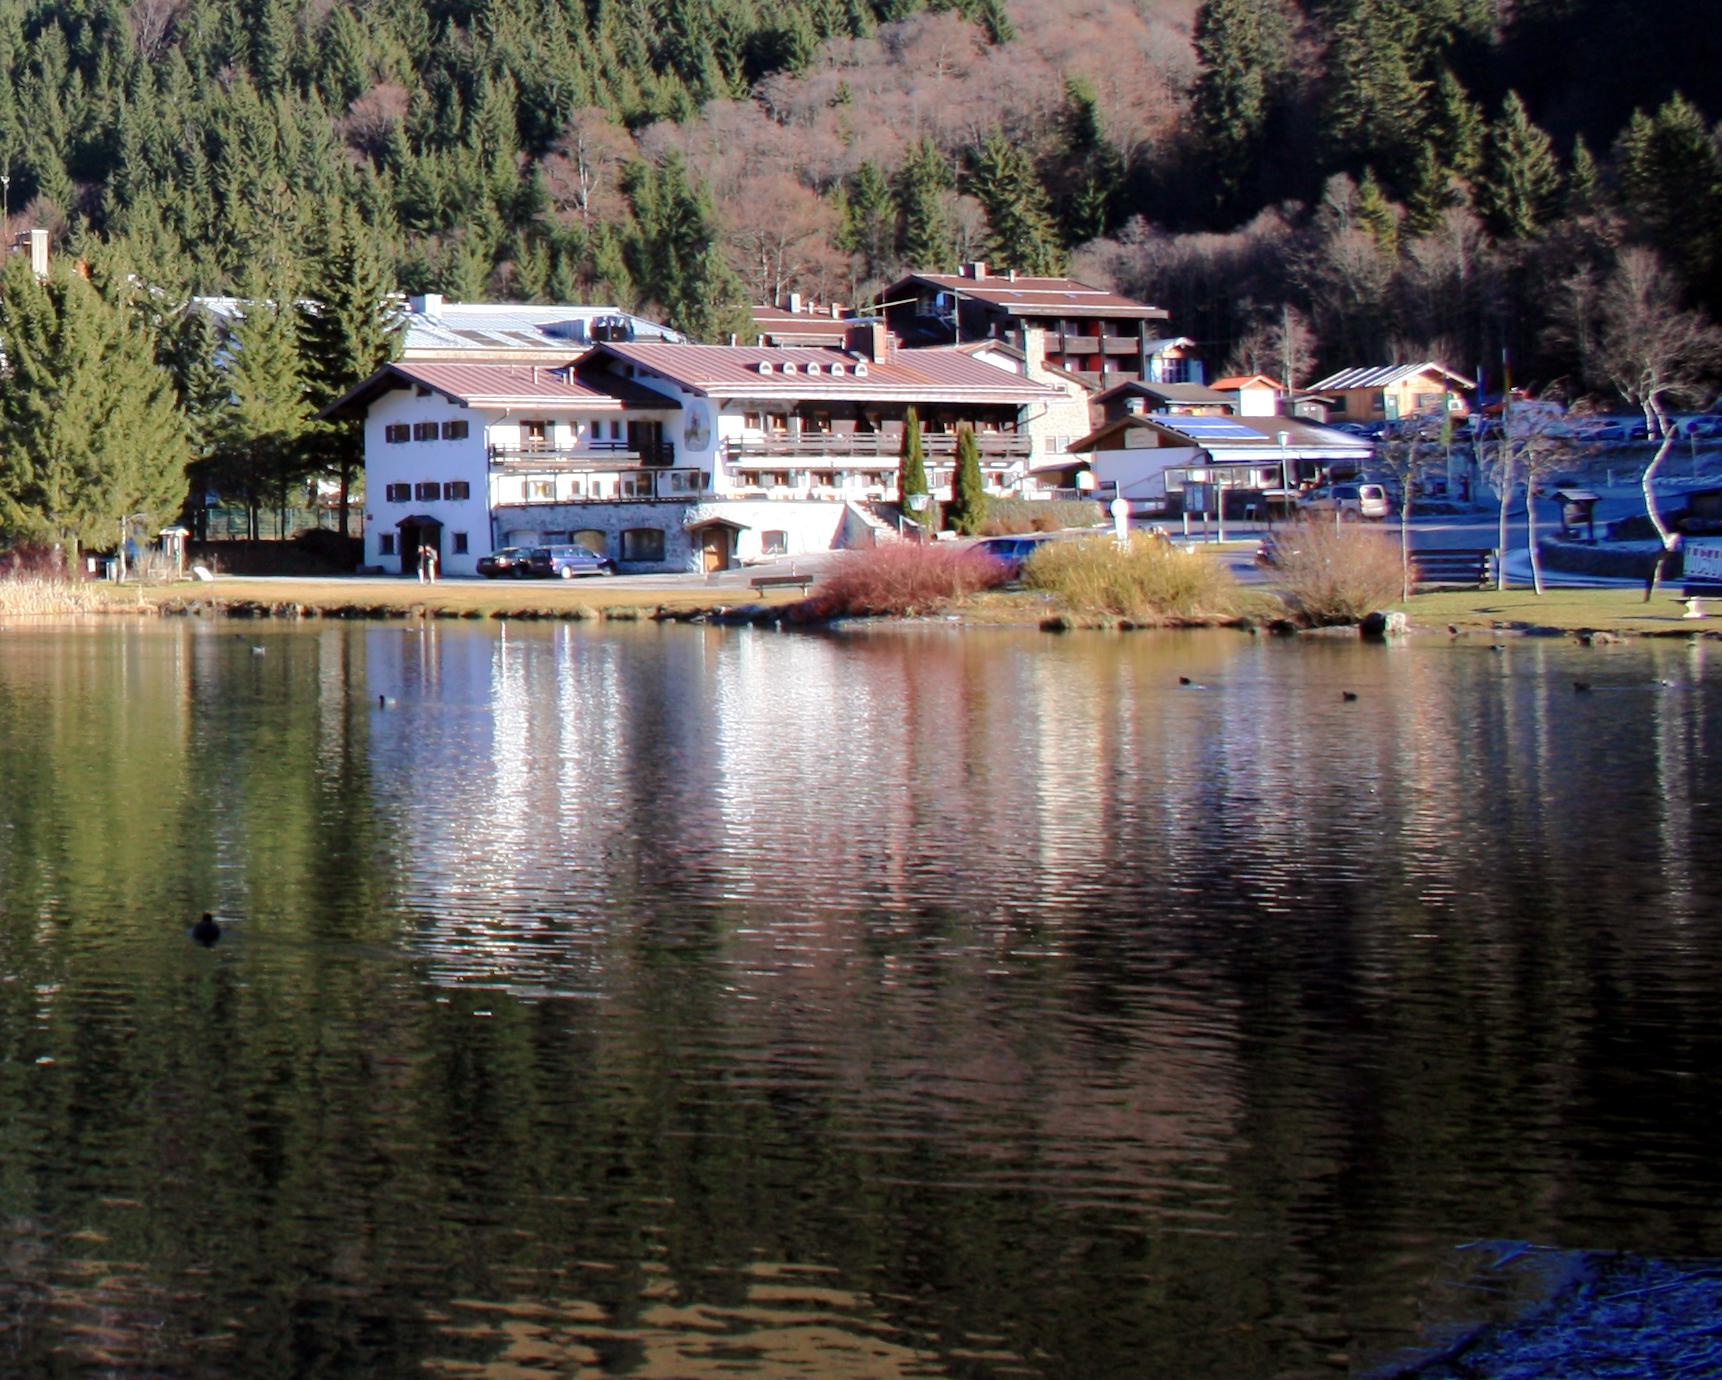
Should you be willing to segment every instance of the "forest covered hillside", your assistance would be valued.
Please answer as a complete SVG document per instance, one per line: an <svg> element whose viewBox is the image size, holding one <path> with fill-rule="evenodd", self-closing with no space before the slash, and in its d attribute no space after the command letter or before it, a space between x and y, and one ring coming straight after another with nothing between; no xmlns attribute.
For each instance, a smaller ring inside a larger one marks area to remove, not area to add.
<svg viewBox="0 0 1722 1380"><path fill-rule="evenodd" d="M1212 358L1289 371L1437 353L1464 367L1510 348L1544 374L1588 386L1586 352L1624 251L1653 249L1671 303L1722 308L1722 0L1309 0L937 0L241 0L75 0L0 6L0 133L13 226L48 224L73 252L129 267L172 292L225 290L275 300L318 292L336 264L361 264L388 286L479 299L618 301L709 337L735 326L739 304L792 292L862 301L905 265L941 269L971 256L1030 271L1075 265L1173 309L1174 326L1203 340Z"/></svg>

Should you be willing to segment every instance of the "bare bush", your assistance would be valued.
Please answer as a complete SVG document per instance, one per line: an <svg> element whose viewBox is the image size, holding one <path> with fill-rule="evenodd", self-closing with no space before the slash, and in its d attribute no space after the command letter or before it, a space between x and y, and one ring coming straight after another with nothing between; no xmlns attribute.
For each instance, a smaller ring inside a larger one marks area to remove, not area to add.
<svg viewBox="0 0 1722 1380"><path fill-rule="evenodd" d="M1237 610L1239 590L1228 569L1205 554L1184 552L1156 535L1136 534L1122 550L1110 536L1043 543L1027 562L1022 576L1027 585L1052 593L1066 609L1078 613L1127 617L1138 621L1227 617Z"/></svg>
<svg viewBox="0 0 1722 1380"><path fill-rule="evenodd" d="M833 571L814 587L813 600L816 611L825 617L894 615L901 616L930 611L952 601L1004 583L1007 577L1003 565L969 548L943 543L895 543L845 555Z"/></svg>
<svg viewBox="0 0 1722 1380"><path fill-rule="evenodd" d="M1299 522L1282 531L1276 542L1279 588L1285 601L1309 623L1319 625L1356 622L1372 611L1399 601L1402 591L1401 553L1397 544L1387 533L1317 519Z"/></svg>
<svg viewBox="0 0 1722 1380"><path fill-rule="evenodd" d="M37 575L0 577L0 616L52 615L99 612L106 606L106 599L98 588L87 584Z"/></svg>

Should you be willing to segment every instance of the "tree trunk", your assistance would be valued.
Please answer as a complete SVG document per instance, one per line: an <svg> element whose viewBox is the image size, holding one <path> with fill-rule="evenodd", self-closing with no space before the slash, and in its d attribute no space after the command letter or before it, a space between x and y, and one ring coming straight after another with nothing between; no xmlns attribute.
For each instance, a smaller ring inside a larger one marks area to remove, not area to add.
<svg viewBox="0 0 1722 1380"><path fill-rule="evenodd" d="M1497 576L1497 590L1502 591L1509 589L1506 564L1509 536L1509 508L1513 485L1511 456L1507 440L1504 435L1499 443L1503 450L1498 487L1499 506L1498 513Z"/></svg>
<svg viewBox="0 0 1722 1380"><path fill-rule="evenodd" d="M1662 548L1655 558L1646 586L1644 602L1649 603L1654 596L1666 564L1674 548L1675 536L1662 520L1654 498L1654 479L1672 448L1674 438L1668 428L1664 426L1665 435L1653 459L1643 472L1641 486L1647 516L1656 532Z"/></svg>
<svg viewBox="0 0 1722 1380"><path fill-rule="evenodd" d="M349 535L349 497L352 466L350 460L343 459L340 469L339 506L339 529L343 539Z"/></svg>
<svg viewBox="0 0 1722 1380"><path fill-rule="evenodd" d="M1409 520L1412 506L1411 493L1411 480L1408 473L1402 485L1400 524L1402 578L1402 602L1408 602L1412 594L1412 564L1409 552Z"/></svg>
<svg viewBox="0 0 1722 1380"><path fill-rule="evenodd" d="M1534 477L1527 475L1527 548L1529 556L1535 593L1539 596L1545 594L1542 571L1537 543L1537 530L1534 509Z"/></svg>

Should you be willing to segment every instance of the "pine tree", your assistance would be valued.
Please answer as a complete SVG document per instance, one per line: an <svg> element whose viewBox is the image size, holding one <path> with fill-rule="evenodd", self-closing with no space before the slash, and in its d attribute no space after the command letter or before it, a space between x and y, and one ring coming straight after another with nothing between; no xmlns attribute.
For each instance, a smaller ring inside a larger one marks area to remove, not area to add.
<svg viewBox="0 0 1722 1380"><path fill-rule="evenodd" d="M365 227L351 214L332 221L313 255L309 299L299 304L299 336L310 405L321 408L364 380L399 352L401 322L392 297L394 285ZM359 422L316 423L307 428L307 441L317 455L318 468L335 476L339 485L340 531L346 532L352 479L363 463L363 430Z"/></svg>
<svg viewBox="0 0 1722 1380"><path fill-rule="evenodd" d="M929 491L924 459L924 448L917 409L912 406L907 410L901 450L898 489L905 511L909 510L909 500L914 495L926 495Z"/></svg>
<svg viewBox="0 0 1722 1380"><path fill-rule="evenodd" d="M1098 98L1087 78L1073 77L1067 80L1066 93L1070 108L1066 117L1066 165L1073 184L1063 202L1062 229L1066 245L1082 245L1105 234L1112 218L1112 203L1124 180L1124 162L1119 150L1106 139L1101 121Z"/></svg>
<svg viewBox="0 0 1722 1380"><path fill-rule="evenodd" d="M1046 188L1041 182L1026 151L1008 139L997 126L984 138L969 187L987 213L989 229L987 248L989 262L1002 269L1013 269L1031 276L1056 276L1064 272L1065 260Z"/></svg>
<svg viewBox="0 0 1722 1380"><path fill-rule="evenodd" d="M1341 160L1373 161L1390 168L1407 165L1421 135L1424 97L1429 83L1418 77L1414 15L1396 0L1348 0L1334 22L1328 62L1332 80L1323 116L1323 129L1334 155Z"/></svg>
<svg viewBox="0 0 1722 1380"><path fill-rule="evenodd" d="M291 303L292 294L279 285L267 285L257 273L242 281L243 313L226 333L222 367L228 399L217 425L211 468L217 485L229 499L240 498L251 512L254 536L257 509L269 502L285 507L291 490L315 469L306 444L313 411L301 363L298 321Z"/></svg>
<svg viewBox="0 0 1722 1380"><path fill-rule="evenodd" d="M897 170L898 201L901 208L902 228L899 241L903 263L912 271L945 272L955 268L954 229L946 203L946 194L956 186L949 164L930 137L923 137Z"/></svg>
<svg viewBox="0 0 1722 1380"><path fill-rule="evenodd" d="M976 535L987 520L987 502L980 462L978 445L973 427L965 424L959 428L957 436L957 452L952 501L947 508L946 517L950 525L964 535Z"/></svg>
<svg viewBox="0 0 1722 1380"><path fill-rule="evenodd" d="M624 169L621 183L634 211L634 226L626 246L628 265L638 291L661 305L669 323L697 340L713 341L746 328L743 287L722 255L716 218L705 189L691 186L682 157L672 150L657 167L636 160Z"/></svg>
<svg viewBox="0 0 1722 1380"><path fill-rule="evenodd" d="M1532 122L1516 92L1508 92L1500 118L1491 127L1483 177L1477 199L1492 232L1501 239L1526 239L1537 233L1557 209L1560 186L1559 171L1548 135Z"/></svg>
<svg viewBox="0 0 1722 1380"><path fill-rule="evenodd" d="M850 180L843 203L839 247L862 260L862 275L870 279L886 276L896 265L898 203L887 178L877 163L869 160L862 163Z"/></svg>
<svg viewBox="0 0 1722 1380"><path fill-rule="evenodd" d="M1701 113L1684 96L1674 96L1653 117L1637 111L1618 142L1615 161L1623 206L1640 230L1717 314L1722 314L1722 153L1708 131Z"/></svg>
<svg viewBox="0 0 1722 1380"><path fill-rule="evenodd" d="M1246 181L1258 165L1274 92L1284 77L1289 47L1289 24L1279 0L1206 0L1196 14L1193 37L1199 71L1190 106L1194 128L1214 180L1216 209L1225 215L1237 210Z"/></svg>
<svg viewBox="0 0 1722 1380"><path fill-rule="evenodd" d="M81 545L105 546L119 538L121 521L140 514L152 524L175 516L184 501L187 440L171 377L155 361L153 343L127 300L108 300L70 267L55 266L46 280L38 280L23 257L13 256L0 274L0 339L5 361L0 380L0 528L12 537L57 543L74 563Z"/></svg>
<svg viewBox="0 0 1722 1380"><path fill-rule="evenodd" d="M1581 216L1595 215L1602 207L1603 193L1600 175L1594 158L1582 136L1576 137L1569 163L1567 183L1566 208L1568 215Z"/></svg>
<svg viewBox="0 0 1722 1380"><path fill-rule="evenodd" d="M1355 212L1357 219L1374 240L1378 251L1385 258L1392 259L1397 255L1400 229L1399 218L1394 205L1387 199L1371 168L1366 170L1357 190Z"/></svg>
<svg viewBox="0 0 1722 1380"><path fill-rule="evenodd" d="M1486 124L1482 112L1450 69L1443 64L1430 96L1430 110L1427 126L1427 139L1438 161L1466 183L1474 181L1481 169L1486 135Z"/></svg>
<svg viewBox="0 0 1722 1380"><path fill-rule="evenodd" d="M1453 176L1438 160L1432 145L1427 143L1418 148L1404 202L1406 214L1403 228L1406 234L1415 237L1429 234L1440 224L1443 213L1457 202Z"/></svg>

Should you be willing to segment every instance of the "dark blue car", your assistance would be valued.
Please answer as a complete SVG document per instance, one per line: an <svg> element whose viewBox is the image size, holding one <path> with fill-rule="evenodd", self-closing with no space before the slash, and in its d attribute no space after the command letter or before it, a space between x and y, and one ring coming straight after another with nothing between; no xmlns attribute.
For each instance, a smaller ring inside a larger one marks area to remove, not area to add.
<svg viewBox="0 0 1722 1380"><path fill-rule="evenodd" d="M589 575L608 576L616 574L615 565L606 557L580 545L560 545L529 549L525 573L530 577L571 579Z"/></svg>

